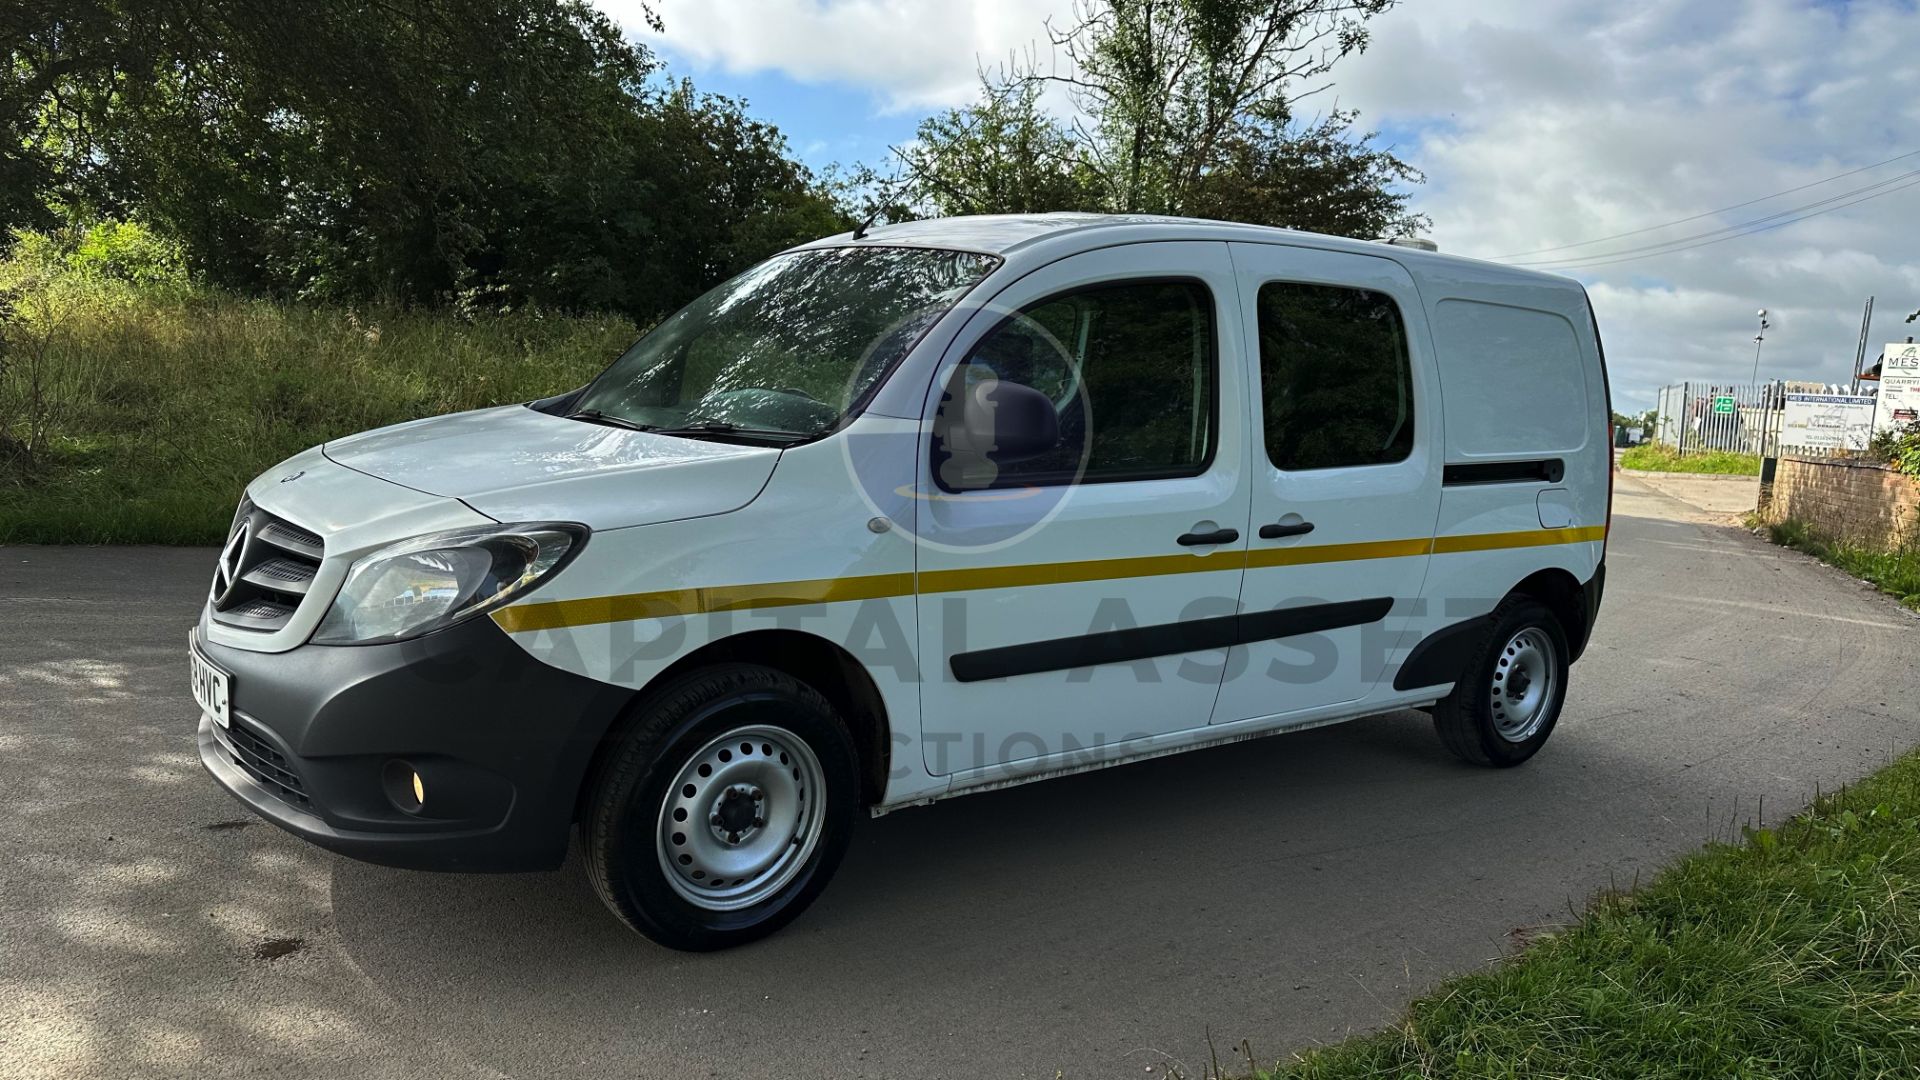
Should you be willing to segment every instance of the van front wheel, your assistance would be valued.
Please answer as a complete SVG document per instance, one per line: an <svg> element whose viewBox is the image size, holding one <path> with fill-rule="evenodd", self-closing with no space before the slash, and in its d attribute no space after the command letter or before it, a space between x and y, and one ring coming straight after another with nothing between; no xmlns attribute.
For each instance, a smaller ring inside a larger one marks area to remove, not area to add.
<svg viewBox="0 0 1920 1080"><path fill-rule="evenodd" d="M1502 602L1491 614L1468 667L1447 697L1433 711L1435 727L1446 748L1465 761L1486 766L1509 767L1525 762L1539 750L1554 729L1566 695L1570 654L1563 628L1549 609L1531 597L1513 596Z"/></svg>
<svg viewBox="0 0 1920 1080"><path fill-rule="evenodd" d="M774 669L748 664L726 664L693 672L654 694L597 773L582 816L585 859L590 877L606 905L631 927L672 948L703 951L740 944L770 934L800 914L822 891L844 853L859 788L852 740L830 704L810 687Z"/></svg>

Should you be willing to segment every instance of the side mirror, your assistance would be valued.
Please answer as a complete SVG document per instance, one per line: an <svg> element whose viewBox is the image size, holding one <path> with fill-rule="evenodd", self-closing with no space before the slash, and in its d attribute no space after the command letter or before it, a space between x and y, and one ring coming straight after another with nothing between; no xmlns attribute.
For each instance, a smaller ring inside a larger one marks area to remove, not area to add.
<svg viewBox="0 0 1920 1080"><path fill-rule="evenodd" d="M1044 393L1019 383L990 379L966 386L959 399L944 406L936 432L945 459L936 464L943 484L951 489L976 489L992 486L1001 465L1030 459L1053 450L1060 441L1059 416L1051 399Z"/></svg>

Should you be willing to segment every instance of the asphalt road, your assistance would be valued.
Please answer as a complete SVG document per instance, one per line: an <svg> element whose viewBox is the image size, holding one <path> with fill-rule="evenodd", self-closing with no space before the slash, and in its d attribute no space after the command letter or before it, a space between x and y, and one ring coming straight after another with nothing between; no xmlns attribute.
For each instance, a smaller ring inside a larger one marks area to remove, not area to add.
<svg viewBox="0 0 1920 1080"><path fill-rule="evenodd" d="M387 870L332 857L253 820L201 772L194 750L183 646L214 556L207 550L0 548L0 1076L988 1077L1199 1075L1210 1037L1225 1051L1244 1037L1263 1058L1388 1023L1411 996L1448 974L1480 968L1603 888L1626 885L1746 819L1776 819L1920 740L1916 621L1855 582L1622 479L1606 609L1554 740L1530 765L1504 773L1449 761L1420 713L1397 714L959 800L861 823L839 880L801 921L765 943L715 956L671 954L624 930L602 910L576 865L544 876L460 877Z"/></svg>

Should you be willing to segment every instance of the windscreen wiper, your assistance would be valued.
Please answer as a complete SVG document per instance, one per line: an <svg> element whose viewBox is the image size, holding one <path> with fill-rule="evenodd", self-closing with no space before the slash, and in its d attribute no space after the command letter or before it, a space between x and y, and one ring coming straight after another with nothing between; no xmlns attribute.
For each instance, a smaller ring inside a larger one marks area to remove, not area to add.
<svg viewBox="0 0 1920 1080"><path fill-rule="evenodd" d="M567 414L567 419L578 420L631 430L647 432L658 431L656 427L634 421L596 409L587 409Z"/></svg>
<svg viewBox="0 0 1920 1080"><path fill-rule="evenodd" d="M780 441L795 441L807 438L807 434L788 430L750 427L717 420L704 420L682 425L664 426L645 424L596 409L587 409L568 414L567 418L647 433L686 437L723 436Z"/></svg>
<svg viewBox="0 0 1920 1080"><path fill-rule="evenodd" d="M806 439L808 434L784 429L771 429L737 425L730 422L714 420L704 420L682 425L646 429L658 434L688 436L716 435L788 441Z"/></svg>

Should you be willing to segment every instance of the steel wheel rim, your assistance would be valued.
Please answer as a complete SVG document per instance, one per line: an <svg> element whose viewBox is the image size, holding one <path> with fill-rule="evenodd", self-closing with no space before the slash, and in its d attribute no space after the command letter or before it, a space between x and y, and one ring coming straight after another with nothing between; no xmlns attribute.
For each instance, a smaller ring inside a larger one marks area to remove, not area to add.
<svg viewBox="0 0 1920 1080"><path fill-rule="evenodd" d="M1557 687L1558 671L1555 646L1549 635L1540 627L1527 627L1514 634L1499 653L1491 678L1490 695L1492 720L1496 732L1505 740L1516 743L1524 742L1536 735L1548 717Z"/></svg>
<svg viewBox="0 0 1920 1080"><path fill-rule="evenodd" d="M824 819L825 777L817 757L803 739L782 727L752 724L729 730L688 756L665 795L658 816L656 847L666 879L680 897L699 908L715 911L735 911L765 902L793 880L818 845Z"/></svg>

